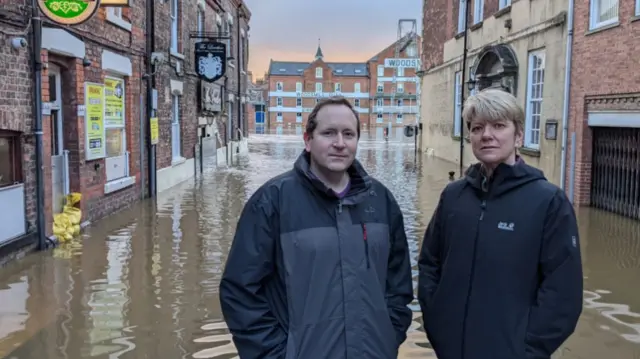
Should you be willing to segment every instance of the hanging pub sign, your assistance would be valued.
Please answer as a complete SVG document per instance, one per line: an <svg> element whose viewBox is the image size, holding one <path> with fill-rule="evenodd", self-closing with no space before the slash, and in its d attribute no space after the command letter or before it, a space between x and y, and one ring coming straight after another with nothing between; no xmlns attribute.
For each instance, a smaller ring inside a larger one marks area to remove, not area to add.
<svg viewBox="0 0 640 359"><path fill-rule="evenodd" d="M210 82L214 82L223 77L226 71L226 64L227 60L226 55L227 51L226 44L214 41L204 41L195 43L195 70L200 79Z"/></svg>
<svg viewBox="0 0 640 359"><path fill-rule="evenodd" d="M38 0L38 5L42 13L49 19L57 24L66 25L79 25L91 19L97 12L98 8L103 7L119 7L123 8L130 7L130 0Z"/></svg>
<svg viewBox="0 0 640 359"><path fill-rule="evenodd" d="M64 25L78 25L92 18L100 6L101 2L100 0L38 0L38 4L40 9L45 16L56 23Z"/></svg>

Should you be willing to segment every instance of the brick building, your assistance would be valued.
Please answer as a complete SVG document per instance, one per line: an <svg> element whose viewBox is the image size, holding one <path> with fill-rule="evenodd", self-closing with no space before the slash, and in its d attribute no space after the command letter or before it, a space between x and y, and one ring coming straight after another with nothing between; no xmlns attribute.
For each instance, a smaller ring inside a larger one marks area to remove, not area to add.
<svg viewBox="0 0 640 359"><path fill-rule="evenodd" d="M422 137L422 148L438 157L467 166L476 160L466 139L468 134L460 122L463 93L465 98L474 91L490 87L501 88L515 95L526 112L524 143L520 152L526 162L541 169L550 181L559 184L561 163L561 120L563 115L566 30L566 12L569 1L541 0L434 0L424 3L423 32L423 68L421 109L423 126ZM463 64L465 17L465 4L470 6L467 27L468 53L465 69ZM465 148L460 159L460 146Z"/></svg>
<svg viewBox="0 0 640 359"><path fill-rule="evenodd" d="M226 158L227 148L233 148L248 130L245 111L246 71L248 60L248 36L250 13L241 0L201 0L197 2L174 0L159 2L131 1L131 8L100 7L90 20L75 26L58 26L43 16L41 61L43 142L44 234L51 236L53 215L61 211L66 193L81 192L82 222L93 221L129 205L149 194L149 147L148 118L159 118L159 141L156 147L157 191L162 191L194 175L195 148L206 139L222 151L222 160ZM33 35L30 9L14 2L0 0L0 215L0 249L7 243L23 242L38 230L37 219L34 114L34 67L32 63ZM228 45L227 73L218 84L217 108L204 100L205 87L195 74L193 43L206 36L218 38L222 36ZM147 97L149 80L158 93ZM146 69L149 62L153 63L151 74ZM154 31L146 31L149 24L154 24ZM152 114L146 109L157 105ZM147 5L152 5L152 13L147 12ZM154 34L149 42L145 34Z"/></svg>
<svg viewBox="0 0 640 359"><path fill-rule="evenodd" d="M638 186L640 161L640 63L634 50L640 46L640 14L640 0L618 0L604 1L575 1L574 16L574 33L572 57L568 147L566 160L567 188L572 191L575 203L582 205L588 204L630 217L640 218L640 190ZM575 155L575 163L571 160L573 150Z"/></svg>
<svg viewBox="0 0 640 359"><path fill-rule="evenodd" d="M276 132L291 131L301 134L310 112L321 97L340 95L350 99L360 117L363 127L380 126L394 125L399 126L409 123L415 123L416 105L416 68L420 42L413 33L404 37L383 50L368 61L357 63L341 63L325 61L322 49L318 46L314 61L308 62L271 61L267 75L268 91L268 102L265 126L258 122L256 130L263 125ZM393 86L394 72L390 67L398 67L392 59L397 58L404 59L416 57L413 68L401 69L396 75L396 87ZM393 61L387 63L387 58Z"/></svg>
<svg viewBox="0 0 640 359"><path fill-rule="evenodd" d="M160 142L157 147L157 191L163 191L193 176L196 147L201 143L217 149L218 164L226 161L227 154L236 152L231 150L233 140L239 140L239 129L246 137L248 129L246 122L246 91L248 56L248 36L250 12L242 0L200 0L193 2L183 0L171 0L155 4L155 52L164 52L168 61L157 66L154 85L158 93L158 105L157 110L161 137L174 140ZM227 43L227 68L225 76L216 83L210 84L198 78L195 72L194 55L194 46L197 41L217 40ZM213 99L203 95L210 91Z"/></svg>

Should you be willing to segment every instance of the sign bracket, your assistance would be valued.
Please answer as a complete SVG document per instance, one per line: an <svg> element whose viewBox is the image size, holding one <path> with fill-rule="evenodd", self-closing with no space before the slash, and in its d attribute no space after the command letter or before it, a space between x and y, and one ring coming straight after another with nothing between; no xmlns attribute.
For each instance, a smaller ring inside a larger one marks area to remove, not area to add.
<svg viewBox="0 0 640 359"><path fill-rule="evenodd" d="M189 34L189 38L193 39L208 40L230 40L231 36L229 32L211 32L203 31L205 32L197 31L191 31Z"/></svg>

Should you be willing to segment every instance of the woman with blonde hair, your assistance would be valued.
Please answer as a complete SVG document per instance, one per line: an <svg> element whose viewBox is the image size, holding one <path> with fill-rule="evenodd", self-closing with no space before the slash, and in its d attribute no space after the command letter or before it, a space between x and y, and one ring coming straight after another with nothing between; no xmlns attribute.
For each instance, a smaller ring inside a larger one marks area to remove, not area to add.
<svg viewBox="0 0 640 359"><path fill-rule="evenodd" d="M418 295L428 338L439 359L548 359L574 331L582 309L583 279L577 222L573 207L561 189L546 180L542 172L518 158L517 149L522 145L525 115L514 96L499 89L488 89L471 96L465 103L462 114L468 129L472 150L479 162L468 169L464 178L451 183L443 190L436 210L426 230L419 258L419 274Z"/></svg>

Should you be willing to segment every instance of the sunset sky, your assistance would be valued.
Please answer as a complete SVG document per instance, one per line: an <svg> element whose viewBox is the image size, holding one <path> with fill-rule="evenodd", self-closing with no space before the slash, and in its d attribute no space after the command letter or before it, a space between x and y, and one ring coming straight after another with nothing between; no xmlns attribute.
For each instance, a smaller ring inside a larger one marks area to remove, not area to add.
<svg viewBox="0 0 640 359"><path fill-rule="evenodd" d="M249 69L254 73L254 78L261 78L268 67L270 59L282 61L312 61L320 38L325 60L350 62L365 61L392 43L397 39L398 19L416 19L419 32L421 25L421 0L250 0L244 0L252 14L250 22L250 56Z"/></svg>

